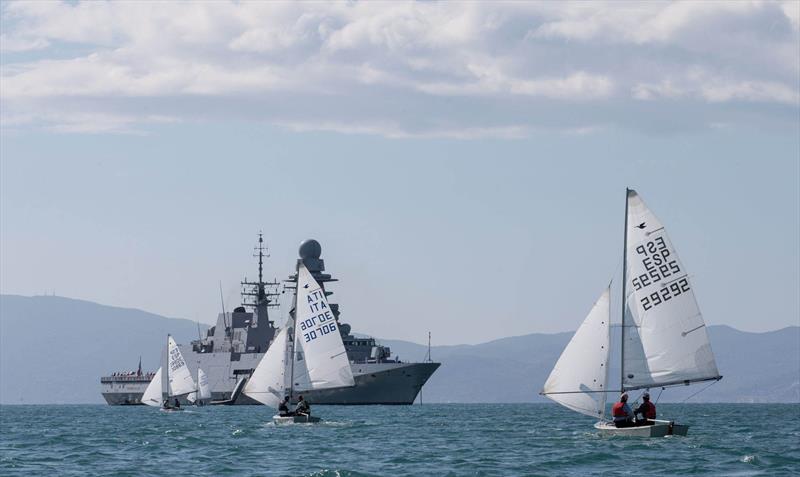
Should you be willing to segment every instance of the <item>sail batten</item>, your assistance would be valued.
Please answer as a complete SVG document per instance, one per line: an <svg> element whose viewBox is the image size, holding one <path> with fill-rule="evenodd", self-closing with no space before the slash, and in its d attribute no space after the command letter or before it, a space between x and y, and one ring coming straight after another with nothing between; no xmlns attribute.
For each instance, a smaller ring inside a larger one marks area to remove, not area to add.
<svg viewBox="0 0 800 477"><path fill-rule="evenodd" d="M623 332L625 352L622 365L622 389L636 389L717 379L719 374L701 313L697 304L690 278L663 226L656 216L650 211L635 191L629 190L627 195L626 268L625 326Z"/></svg>
<svg viewBox="0 0 800 477"><path fill-rule="evenodd" d="M605 409L610 337L609 319L610 315L610 289L606 289L597 301L562 353L544 385L541 394L569 409L589 416L602 418Z"/></svg>

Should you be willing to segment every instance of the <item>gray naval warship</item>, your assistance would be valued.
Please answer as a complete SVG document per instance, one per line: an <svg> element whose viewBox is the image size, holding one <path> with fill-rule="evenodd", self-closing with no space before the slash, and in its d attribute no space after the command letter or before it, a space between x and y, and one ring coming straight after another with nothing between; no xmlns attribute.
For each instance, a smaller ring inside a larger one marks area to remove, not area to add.
<svg viewBox="0 0 800 477"><path fill-rule="evenodd" d="M242 280L242 304L231 312L223 312L218 315L216 324L207 330L205 337L179 346L192 375L196 377L198 366L207 374L212 393L212 403L244 405L258 403L240 392L266 351L278 330L269 315L269 310L278 306L281 284L277 281L268 282L263 280L263 262L265 257L263 239L260 233L255 255L258 259L258 281ZM355 387L313 391L303 394L313 404L363 405L368 404L412 404L424 384L441 364L434 362L404 362L392 357L390 349L378 344L374 338L352 335L350 325L340 322L339 304L330 303L330 307L339 326L355 380ZM102 395L109 405L139 405L144 392L154 373L141 372L141 362L138 371L118 372L101 378ZM297 267L303 262L329 297L334 293L325 286L338 280L326 273L320 243L310 238L300 245ZM284 280L282 293L289 291L296 295L297 273ZM167 369L166 346L161 357L161 369ZM290 315L295 316L292 308Z"/></svg>

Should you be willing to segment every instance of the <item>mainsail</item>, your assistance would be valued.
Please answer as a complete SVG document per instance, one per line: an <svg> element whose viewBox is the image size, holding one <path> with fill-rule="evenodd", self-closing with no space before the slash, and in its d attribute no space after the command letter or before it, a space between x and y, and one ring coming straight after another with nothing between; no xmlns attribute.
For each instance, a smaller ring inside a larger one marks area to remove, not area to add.
<svg viewBox="0 0 800 477"><path fill-rule="evenodd" d="M162 368L160 367L156 372L147 387L141 399L141 403L151 406L160 407L162 402Z"/></svg>
<svg viewBox="0 0 800 477"><path fill-rule="evenodd" d="M304 265L300 264L298 271L295 335L295 342L302 346L304 362L311 388L317 389L354 386L354 381L350 365L334 315L329 306L324 291Z"/></svg>
<svg viewBox="0 0 800 477"><path fill-rule="evenodd" d="M171 397L190 393L196 390L196 386L192 377L189 369L176 343L172 337L168 335L168 373L169 395Z"/></svg>
<svg viewBox="0 0 800 477"><path fill-rule="evenodd" d="M606 401L606 394L609 354L610 328L609 324L610 312L610 288L607 288L598 299L587 316L562 353L544 386L542 394L556 402L579 413L594 417L603 417Z"/></svg>
<svg viewBox="0 0 800 477"><path fill-rule="evenodd" d="M627 306L623 326L624 335L622 372L624 389L633 389L681 384L720 378L705 327L689 277L661 223L647 207L635 191L628 189L627 200L626 263L627 290L625 301Z"/></svg>
<svg viewBox="0 0 800 477"><path fill-rule="evenodd" d="M277 408L284 396L286 385L287 355L287 339L288 335L287 328L283 327L276 336L247 382L243 391L249 397L270 407Z"/></svg>

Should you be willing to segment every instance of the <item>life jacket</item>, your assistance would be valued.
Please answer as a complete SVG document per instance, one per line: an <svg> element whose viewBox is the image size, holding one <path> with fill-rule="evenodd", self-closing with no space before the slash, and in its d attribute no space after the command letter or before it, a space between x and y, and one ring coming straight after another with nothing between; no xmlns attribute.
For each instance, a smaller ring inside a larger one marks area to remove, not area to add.
<svg viewBox="0 0 800 477"><path fill-rule="evenodd" d="M612 415L617 421L617 418L627 418L628 416L627 412L623 409L626 403L620 402L616 402L612 407Z"/></svg>
<svg viewBox="0 0 800 477"><path fill-rule="evenodd" d="M653 403L649 402L645 402L642 404L645 408L645 417L648 419L655 419L656 417L656 407Z"/></svg>

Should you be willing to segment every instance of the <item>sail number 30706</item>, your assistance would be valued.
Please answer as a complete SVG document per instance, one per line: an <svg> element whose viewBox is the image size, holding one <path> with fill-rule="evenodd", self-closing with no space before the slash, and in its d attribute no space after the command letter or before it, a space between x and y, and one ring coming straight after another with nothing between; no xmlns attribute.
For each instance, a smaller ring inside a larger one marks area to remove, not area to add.
<svg viewBox="0 0 800 477"><path fill-rule="evenodd" d="M324 312L300 322L300 328L303 333L304 341L307 343L321 336L337 330L336 324L334 318L328 310Z"/></svg>

